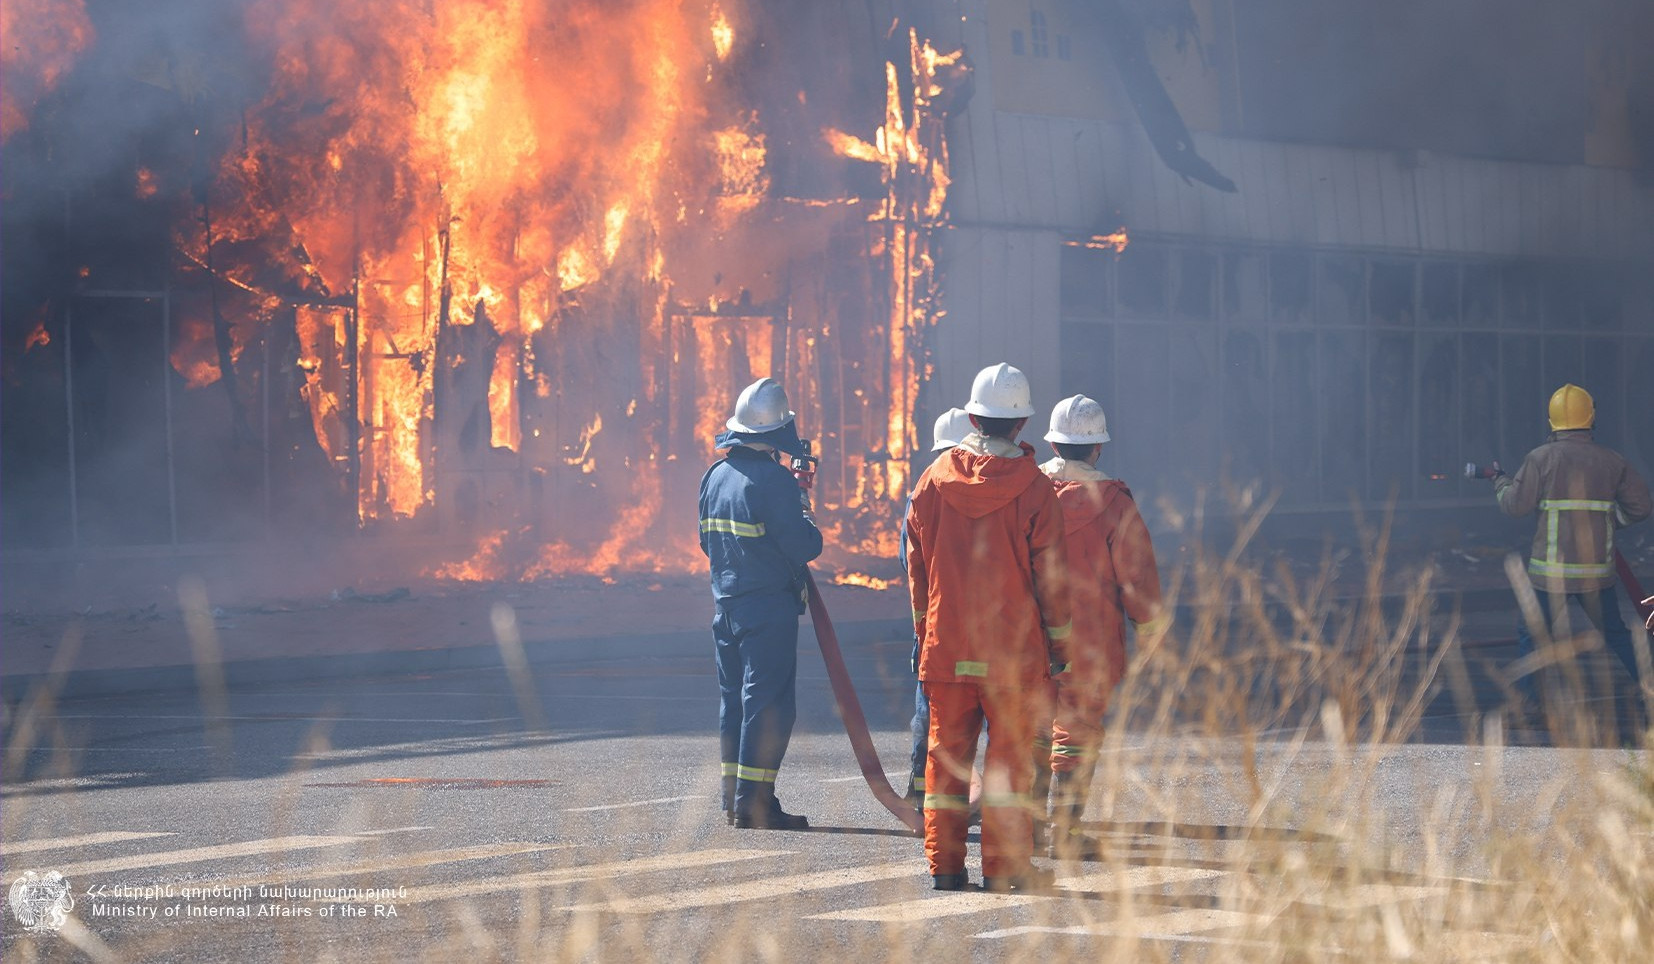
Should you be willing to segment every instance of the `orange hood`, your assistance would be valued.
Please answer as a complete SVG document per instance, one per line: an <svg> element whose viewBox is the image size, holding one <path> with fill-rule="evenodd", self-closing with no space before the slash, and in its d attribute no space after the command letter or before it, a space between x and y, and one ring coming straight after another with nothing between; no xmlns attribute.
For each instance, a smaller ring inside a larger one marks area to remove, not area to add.
<svg viewBox="0 0 1654 964"><path fill-rule="evenodd" d="M932 477L947 506L968 518L979 519L1012 502L1033 483L1043 481L1031 446L1022 442L1019 447L1022 454L1015 457L995 454L980 454L962 443L953 449L931 469Z"/></svg>

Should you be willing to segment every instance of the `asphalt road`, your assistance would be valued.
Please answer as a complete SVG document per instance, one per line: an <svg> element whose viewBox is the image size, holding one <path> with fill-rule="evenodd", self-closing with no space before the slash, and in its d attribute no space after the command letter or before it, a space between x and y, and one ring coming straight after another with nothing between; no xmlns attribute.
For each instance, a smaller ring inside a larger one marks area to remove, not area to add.
<svg viewBox="0 0 1654 964"><path fill-rule="evenodd" d="M1148 745L1129 734L1113 752L1115 792L1092 806L1093 829L1117 851L1111 862L1059 862L1056 894L932 893L921 844L877 805L858 776L817 654L801 652L799 723L778 789L787 806L812 818L809 833L740 831L725 827L717 806L716 691L708 644L581 651L530 668L529 698L500 670L264 686L230 691L220 704L192 693L72 700L43 716L7 718L3 875L8 884L29 870L62 873L76 903L63 930L30 935L5 913L4 959L233 961L583 959L674 960L970 957L973 961L1102 955L1129 918L1148 941L1198 959L1224 959L1238 926L1219 895L1236 885L1235 847L1286 849L1331 864L1350 859L1351 840L1297 820L1302 807L1325 816L1326 779L1348 751L1287 732L1261 734L1255 764L1239 739L1192 735ZM1367 785L1401 869L1372 900L1406 902L1440 883L1424 872L1437 841L1418 828L1417 811L1440 803L1441 789L1485 781L1502 806L1519 815L1565 764L1586 773L1625 766L1624 753L1515 747L1489 752L1452 741L1464 726L1448 706L1430 721L1441 741L1382 748ZM898 788L905 772L911 692L906 641L894 640L849 654L882 758ZM1248 789L1258 779L1276 795L1270 816L1259 823ZM1478 871L1475 840L1460 840L1454 877ZM1506 949L1531 934L1472 934L1484 950Z"/></svg>

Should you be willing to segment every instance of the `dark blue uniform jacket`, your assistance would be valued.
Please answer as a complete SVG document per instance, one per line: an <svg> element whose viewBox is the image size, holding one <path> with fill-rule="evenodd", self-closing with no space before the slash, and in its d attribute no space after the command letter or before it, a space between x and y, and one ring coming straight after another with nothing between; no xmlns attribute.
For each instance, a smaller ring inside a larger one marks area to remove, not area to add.
<svg viewBox="0 0 1654 964"><path fill-rule="evenodd" d="M798 483L791 473L767 454L744 446L735 446L703 476L699 495L700 546L709 559L714 600L721 606L739 597L766 594L800 598L805 584L805 565L822 553L822 534L803 513Z"/></svg>

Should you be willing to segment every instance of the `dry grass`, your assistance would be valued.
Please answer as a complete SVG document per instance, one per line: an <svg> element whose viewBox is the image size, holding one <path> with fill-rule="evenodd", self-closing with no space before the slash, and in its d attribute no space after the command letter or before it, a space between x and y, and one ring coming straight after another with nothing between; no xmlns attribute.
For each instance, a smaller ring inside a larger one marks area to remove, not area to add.
<svg viewBox="0 0 1654 964"><path fill-rule="evenodd" d="M1654 958L1654 765L1643 751L1509 748L1501 715L1479 711L1455 614L1434 611L1430 571L1410 575L1404 598L1384 597L1388 525L1370 527L1359 549L1365 593L1353 601L1334 597L1340 563L1329 554L1320 577L1306 583L1250 563L1246 551L1269 506L1243 512L1239 538L1223 551L1193 551L1167 588L1185 618L1166 637L1139 642L1105 750L1088 815L1103 859L1055 864L1078 892L1007 902L987 917L942 917L930 923L830 923L800 919L839 906L866 906L934 898L917 890L923 871L917 843L891 837L887 860L912 860L913 873L856 887L648 913L614 913L621 901L662 890L617 872L647 855L670 855L708 847L809 850L809 840L743 836L707 844L705 803L687 804L665 835L604 855L543 852L500 859L489 876L538 875L487 893L439 892L395 928L359 942L317 940L320 929L269 924L246 931L245 959L430 961L773 960L840 958L905 962L951 959L1157 961L1465 960L1644 963ZM164 927L140 932L111 949L83 927L48 940L8 936L8 960L56 960L77 953L96 960L193 960L197 951ZM49 687L8 719L7 777L21 774L24 748L55 732L58 774L73 773L72 743L53 720ZM1461 742L1417 751L1421 722L1439 695L1451 701L1465 729ZM685 889L754 878L756 864L731 855L729 864L680 872ZM1578 746L1603 737L1601 720L1552 711L1551 730ZM305 774L296 772L272 820L271 834L301 833L296 797ZM398 875L363 871L338 883L367 886L401 884ZM1542 650L1542 661L1571 664L1569 640ZM766 873L822 873L785 860L761 864ZM540 712L526 678L514 687L526 714ZM1004 925L1025 928L1014 936L978 940L969 936ZM509 618L495 615L506 646L515 639ZM1578 688L1588 682L1565 672L1559 685ZM325 750L328 733L317 729L310 742ZM222 679L209 665L201 680ZM215 946L234 938L215 930Z"/></svg>

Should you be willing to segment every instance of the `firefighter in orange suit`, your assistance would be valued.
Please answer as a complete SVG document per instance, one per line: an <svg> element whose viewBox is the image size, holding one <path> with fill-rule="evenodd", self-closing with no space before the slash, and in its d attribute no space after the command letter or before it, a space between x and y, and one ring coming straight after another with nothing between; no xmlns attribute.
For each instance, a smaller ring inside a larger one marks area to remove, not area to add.
<svg viewBox="0 0 1654 964"><path fill-rule="evenodd" d="M1057 676L1057 705L1049 767L1053 771L1051 855L1075 858L1096 857L1091 842L1079 832L1097 762L1109 697L1123 677L1126 668L1125 621L1129 617L1140 639L1163 631L1169 621L1163 610L1156 558L1148 530L1126 485L1096 468L1103 444L1110 440L1103 408L1088 396L1076 395L1057 404L1046 437L1057 456L1040 467L1053 483L1064 517L1066 570L1073 611L1073 631L1068 643L1069 671Z"/></svg>
<svg viewBox="0 0 1654 964"><path fill-rule="evenodd" d="M925 798L925 847L936 890L960 890L969 882L965 865L970 779L978 737L986 719L989 736L983 780L981 837L983 886L991 890L1022 890L1050 884L1052 874L1034 867L1031 788L1035 764L1030 752L1039 718L1050 720L1049 690L1052 667L1065 661L1062 647L1070 629L1068 596L1062 578L1063 529L1055 492L1039 471L1032 447L1014 441L1033 409L1027 380L1021 371L1002 363L978 373L966 409L975 430L925 470L913 493L907 517L909 583L920 652L918 672L931 707Z"/></svg>

